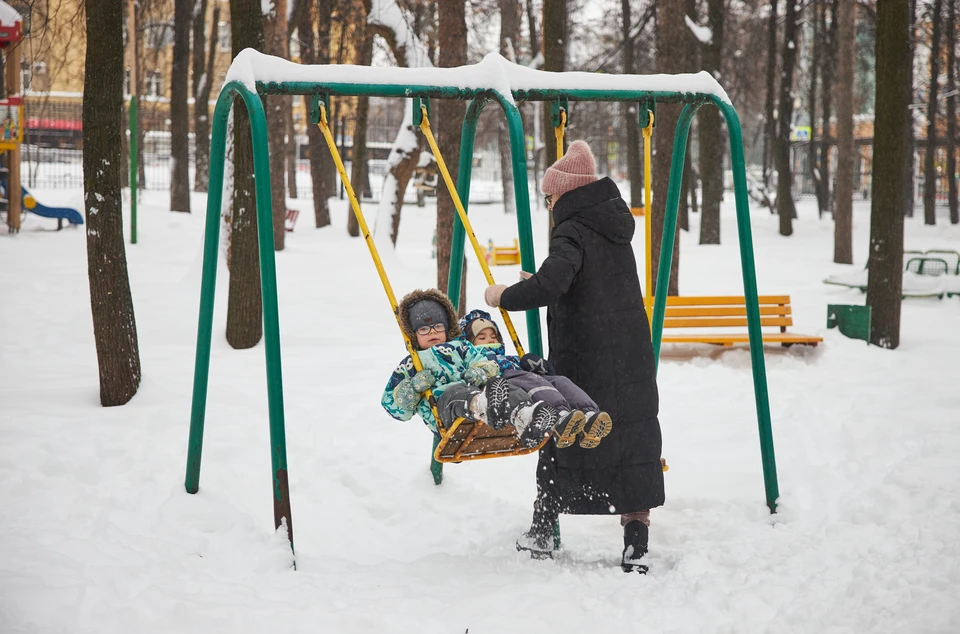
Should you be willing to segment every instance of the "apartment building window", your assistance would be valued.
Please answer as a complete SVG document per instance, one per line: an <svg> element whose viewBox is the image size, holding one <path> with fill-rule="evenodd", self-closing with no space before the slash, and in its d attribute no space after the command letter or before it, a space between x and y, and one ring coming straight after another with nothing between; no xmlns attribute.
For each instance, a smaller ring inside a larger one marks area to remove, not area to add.
<svg viewBox="0 0 960 634"><path fill-rule="evenodd" d="M151 22L146 25L145 32L146 47L152 49L160 49L173 43L173 22Z"/></svg>
<svg viewBox="0 0 960 634"><path fill-rule="evenodd" d="M43 90L47 89L46 81L47 77L47 63L40 61L35 61L31 63L21 58L21 85L23 90Z"/></svg>
<svg viewBox="0 0 960 634"><path fill-rule="evenodd" d="M163 95L163 88L161 71L158 69L147 72L145 83L145 88L147 96L152 97L159 97Z"/></svg>
<svg viewBox="0 0 960 634"><path fill-rule="evenodd" d="M232 46L230 24L226 22L218 22L218 50L222 52L230 52Z"/></svg>

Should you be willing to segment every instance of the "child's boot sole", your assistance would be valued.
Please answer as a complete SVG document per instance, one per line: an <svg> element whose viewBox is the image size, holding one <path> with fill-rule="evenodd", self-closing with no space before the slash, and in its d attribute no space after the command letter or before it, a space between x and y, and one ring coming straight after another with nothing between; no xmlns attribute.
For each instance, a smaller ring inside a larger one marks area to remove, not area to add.
<svg viewBox="0 0 960 634"><path fill-rule="evenodd" d="M603 438L610 434L612 427L612 421L609 415L605 412L600 412L593 420L588 429L584 430L583 436L580 441L580 446L585 449L591 449L597 447Z"/></svg>
<svg viewBox="0 0 960 634"><path fill-rule="evenodd" d="M574 410L566 423L557 427L555 431L556 446L561 449L569 447L575 443L579 434L583 432L586 421L586 416L581 410Z"/></svg>

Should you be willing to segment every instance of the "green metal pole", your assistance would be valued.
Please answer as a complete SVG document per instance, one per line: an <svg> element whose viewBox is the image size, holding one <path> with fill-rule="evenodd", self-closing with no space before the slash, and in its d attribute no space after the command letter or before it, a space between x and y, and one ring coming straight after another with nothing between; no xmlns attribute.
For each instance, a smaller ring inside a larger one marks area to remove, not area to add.
<svg viewBox="0 0 960 634"><path fill-rule="evenodd" d="M738 233L752 367L757 412L766 500L770 513L775 513L779 493L769 401L768 387L764 359L755 265L750 218L748 193L745 172L745 162L740 121L735 109L731 105L714 98L714 102L724 115L729 133L737 216Z"/></svg>
<svg viewBox="0 0 960 634"><path fill-rule="evenodd" d="M691 123L702 103L690 103L685 106L680 115L675 132L669 184L666 197L660 255L656 278L654 282L656 288L654 308L651 329L656 364L658 370L663 326L675 238L683 168L688 134Z"/></svg>
<svg viewBox="0 0 960 634"><path fill-rule="evenodd" d="M201 288L194 379L185 486L188 493L198 493L209 371L219 238L219 228L223 185L227 120L233 100L233 91L223 90L219 95L213 118L209 170L209 181L205 227Z"/></svg>
<svg viewBox="0 0 960 634"><path fill-rule="evenodd" d="M461 137L461 147L458 167L457 188L465 212L469 212L469 197L472 173L472 161L477 123L483 109L489 100L485 98L477 98L470 102L463 123ZM465 241L465 230L458 214L455 214L452 233L451 251L447 293L454 306L455 310L459 310ZM443 463L436 461L434 454L440 438L435 435L430 458L430 468L435 484L441 485L443 477Z"/></svg>
<svg viewBox="0 0 960 634"><path fill-rule="evenodd" d="M515 104L506 101L498 94L498 100L506 115L510 136L513 174L514 178L515 197L522 270L530 272L536 271L529 196L527 177L526 150L521 115ZM542 356L543 350L539 309L526 310L528 350L534 354Z"/></svg>
<svg viewBox="0 0 960 634"><path fill-rule="evenodd" d="M266 119L262 100L258 94L243 90L242 94L250 116L254 156L254 170L256 186L257 216L263 311L271 451L274 493L274 510L275 528L279 528L282 520L286 517L289 540L293 548L293 529L287 467L281 360L278 301L270 177L270 161Z"/></svg>
<svg viewBox="0 0 960 634"><path fill-rule="evenodd" d="M257 221L261 277L271 451L273 478L275 529L285 518L290 542L293 549L293 529L287 470L275 257L273 246L272 210L269 179L262 176L269 173L269 158L265 115L260 97L238 82L232 82L222 89L214 115L213 146L211 150L211 187L208 199L207 228L205 239L203 279L201 287L201 310L195 376L194 397L188 453L187 490L194 493L198 487L200 453L208 376L217 250L222 183L226 120L233 94L237 94L242 98L250 116L255 175L261 175L256 181Z"/></svg>
<svg viewBox="0 0 960 634"><path fill-rule="evenodd" d="M457 190L466 213L469 211L469 197L472 173L472 159L475 142L475 135L479 117L483 109L489 100L485 98L479 98L471 101L467 109L462 127L460 153L457 178ZM463 257L465 242L465 230L458 214L454 216L448 284L448 296L451 300L456 310L460 309L459 303L461 292Z"/></svg>
<svg viewBox="0 0 960 634"><path fill-rule="evenodd" d="M129 106L129 120L130 140L129 144L130 158L130 162L131 218L131 244L137 244L137 203L138 177L138 98L135 94L131 94Z"/></svg>

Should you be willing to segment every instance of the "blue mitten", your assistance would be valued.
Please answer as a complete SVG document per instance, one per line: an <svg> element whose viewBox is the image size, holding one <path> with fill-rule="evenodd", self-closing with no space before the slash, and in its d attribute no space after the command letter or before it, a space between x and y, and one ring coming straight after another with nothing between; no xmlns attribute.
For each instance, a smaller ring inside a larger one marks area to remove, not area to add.
<svg viewBox="0 0 960 634"><path fill-rule="evenodd" d="M435 374L430 370L425 369L418 372L412 377L411 382L412 386L417 392L421 394L432 388L436 382Z"/></svg>
<svg viewBox="0 0 960 634"><path fill-rule="evenodd" d="M529 353L520 358L520 367L525 371L543 375L555 375L556 373L553 365L547 360L535 354Z"/></svg>
<svg viewBox="0 0 960 634"><path fill-rule="evenodd" d="M477 361L462 373L463 380L469 384L480 387L485 385L488 380L500 374L499 366L493 360Z"/></svg>

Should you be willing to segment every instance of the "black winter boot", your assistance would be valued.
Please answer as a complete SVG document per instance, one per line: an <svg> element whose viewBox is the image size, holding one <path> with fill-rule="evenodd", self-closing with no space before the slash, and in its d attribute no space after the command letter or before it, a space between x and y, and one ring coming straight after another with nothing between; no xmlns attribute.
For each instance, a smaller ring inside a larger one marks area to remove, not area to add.
<svg viewBox="0 0 960 634"><path fill-rule="evenodd" d="M511 411L509 400L509 385L506 380L501 377L494 377L488 381L484 389L486 401L486 424L497 430L501 429L510 423Z"/></svg>
<svg viewBox="0 0 960 634"><path fill-rule="evenodd" d="M649 567L641 562L641 558L648 552L648 542L649 528L642 522L637 519L628 523L624 528L624 547L621 566L624 572L637 572L645 575Z"/></svg>
<svg viewBox="0 0 960 634"><path fill-rule="evenodd" d="M517 551L530 551L532 559L547 559L552 557L554 542L553 527L557 517L535 510L530 529L519 537L516 543Z"/></svg>

